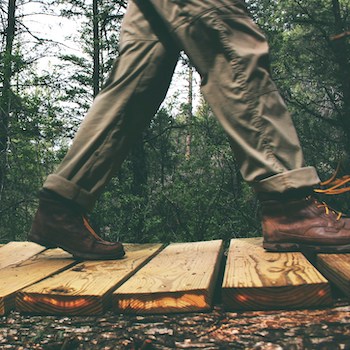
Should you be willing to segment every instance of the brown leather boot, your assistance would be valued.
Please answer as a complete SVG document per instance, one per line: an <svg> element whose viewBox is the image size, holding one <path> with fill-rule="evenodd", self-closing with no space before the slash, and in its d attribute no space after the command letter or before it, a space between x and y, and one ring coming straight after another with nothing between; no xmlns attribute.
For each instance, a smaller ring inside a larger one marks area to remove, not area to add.
<svg viewBox="0 0 350 350"><path fill-rule="evenodd" d="M98 260L117 259L123 257L125 253L121 243L114 243L108 242L99 237L91 227L88 222L79 206L51 192L43 190L39 197L39 207L33 221L31 230L28 237L29 240L35 242L48 248L54 248L59 247L72 254L75 258L80 259Z"/></svg>
<svg viewBox="0 0 350 350"><path fill-rule="evenodd" d="M309 250L317 252L334 253L350 252L350 219L345 217L342 213L337 213L325 204L318 201L313 196L309 196L301 199L276 200L270 200L262 201L262 225L264 240L263 245L266 250L271 251L292 251Z"/></svg>

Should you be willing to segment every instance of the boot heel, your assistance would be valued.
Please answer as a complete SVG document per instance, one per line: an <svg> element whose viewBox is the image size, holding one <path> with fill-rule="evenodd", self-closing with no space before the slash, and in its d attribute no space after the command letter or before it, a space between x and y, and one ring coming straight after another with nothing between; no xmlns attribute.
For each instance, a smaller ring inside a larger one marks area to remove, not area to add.
<svg viewBox="0 0 350 350"><path fill-rule="evenodd" d="M264 249L271 252L291 252L300 251L300 247L298 244L294 243L270 243L264 242L263 245Z"/></svg>

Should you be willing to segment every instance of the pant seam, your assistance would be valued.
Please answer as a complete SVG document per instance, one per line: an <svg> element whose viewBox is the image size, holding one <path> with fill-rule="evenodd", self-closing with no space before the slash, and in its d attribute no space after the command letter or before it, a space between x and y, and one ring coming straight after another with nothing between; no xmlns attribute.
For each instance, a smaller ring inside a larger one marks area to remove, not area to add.
<svg viewBox="0 0 350 350"><path fill-rule="evenodd" d="M234 49L232 49L227 39L226 30L219 21L216 15L212 20L212 28L217 30L219 36L223 44L223 47L232 66L233 70L236 70L237 73L236 80L238 84L242 88L243 92L243 99L246 103L248 107L247 109L252 117L252 123L257 129L260 135L263 147L267 155L267 157L271 159L276 170L282 172L286 170L281 166L272 149L271 142L265 134L264 130L262 126L263 122L262 118L257 112L257 108L258 100L251 95L247 86L245 74L241 67L238 56Z"/></svg>

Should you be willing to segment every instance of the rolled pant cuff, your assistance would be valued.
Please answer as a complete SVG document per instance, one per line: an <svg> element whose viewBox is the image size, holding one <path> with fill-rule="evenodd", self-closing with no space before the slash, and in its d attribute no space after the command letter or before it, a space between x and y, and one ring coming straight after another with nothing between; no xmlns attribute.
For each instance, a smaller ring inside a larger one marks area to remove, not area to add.
<svg viewBox="0 0 350 350"><path fill-rule="evenodd" d="M312 187L320 183L320 180L316 171L315 167L305 167L293 170L285 172L280 174L274 175L256 183L252 184L253 188L258 192L276 192L281 193L285 192L289 190L302 188L307 187Z"/></svg>
<svg viewBox="0 0 350 350"><path fill-rule="evenodd" d="M66 179L61 176L54 174L49 175L44 184L43 187L44 188L52 191L67 199L71 200L76 203L82 207L87 211L91 211L93 209L96 199L96 198L87 191Z"/></svg>

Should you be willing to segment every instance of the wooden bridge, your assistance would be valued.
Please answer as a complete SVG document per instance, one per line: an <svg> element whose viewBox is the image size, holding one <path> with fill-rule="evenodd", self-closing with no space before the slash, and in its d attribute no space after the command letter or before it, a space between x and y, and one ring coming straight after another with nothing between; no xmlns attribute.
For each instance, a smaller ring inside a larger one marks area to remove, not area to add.
<svg viewBox="0 0 350 350"><path fill-rule="evenodd" d="M224 307L228 310L253 310L299 308L312 308L332 305L331 284L338 286L346 295L350 296L350 254L321 254L313 258L312 263L301 253L268 253L263 250L261 238L233 239L227 252L224 252L224 245L222 240L188 243L174 243L165 247L160 244L126 245L126 255L122 260L100 261L76 261L67 253L59 249L47 249L31 242L12 242L0 247L0 316L12 310L37 314L90 315L101 314L108 310L112 310L117 313L128 313L141 314L204 311L212 309L214 291L220 289Z"/></svg>

